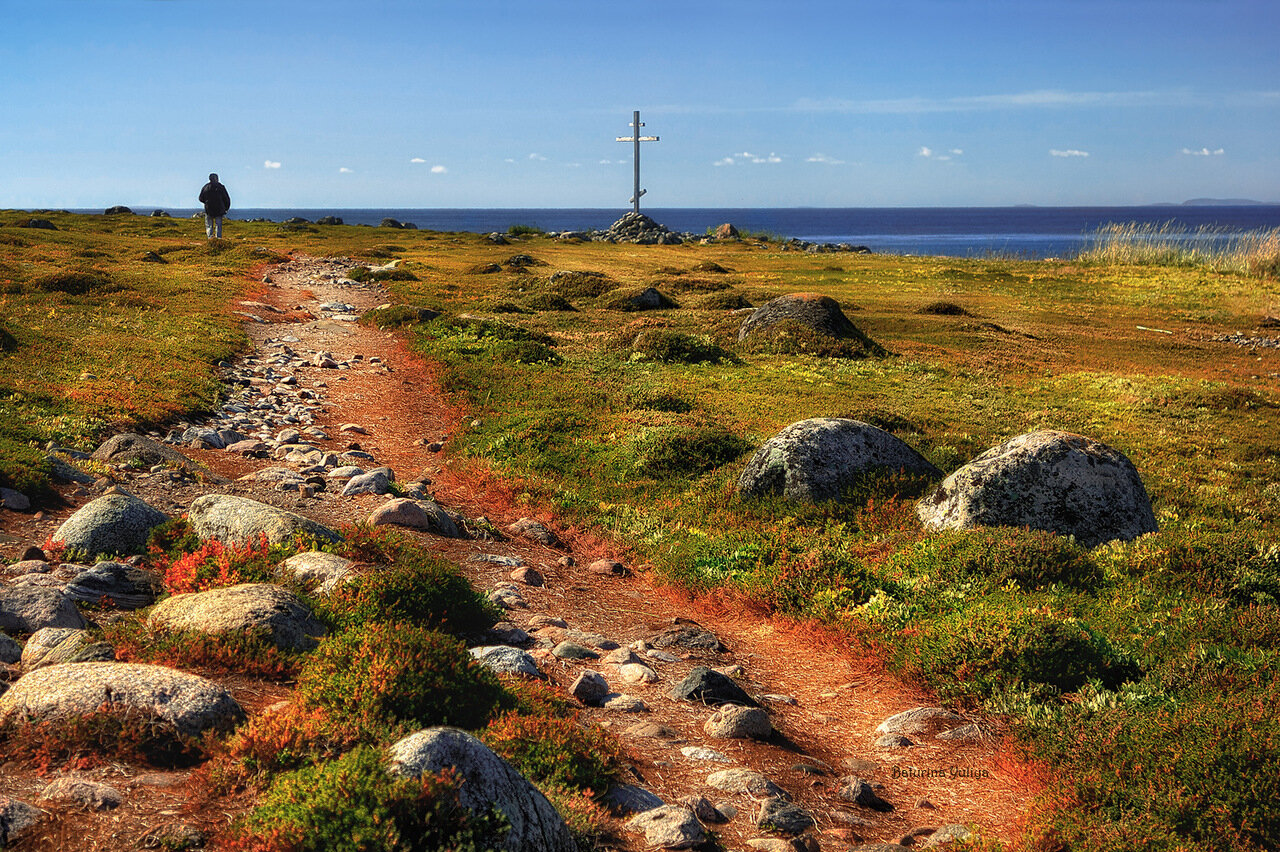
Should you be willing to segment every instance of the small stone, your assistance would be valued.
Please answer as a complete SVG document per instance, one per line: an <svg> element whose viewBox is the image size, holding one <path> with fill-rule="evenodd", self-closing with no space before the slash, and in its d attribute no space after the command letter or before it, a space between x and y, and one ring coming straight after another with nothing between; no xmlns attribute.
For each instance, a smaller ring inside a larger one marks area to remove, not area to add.
<svg viewBox="0 0 1280 852"><path fill-rule="evenodd" d="M707 776L706 785L725 792L738 793L748 793L759 796L778 797L789 798L786 792L763 774L754 770L734 768L719 771Z"/></svg>
<svg viewBox="0 0 1280 852"><path fill-rule="evenodd" d="M760 852L798 852L790 841L776 838L751 838L746 841L748 846Z"/></svg>
<svg viewBox="0 0 1280 852"><path fill-rule="evenodd" d="M565 640L556 645L551 651L556 657L561 659L578 660L598 659L600 655L594 651L567 640Z"/></svg>
<svg viewBox="0 0 1280 852"><path fill-rule="evenodd" d="M511 580L533 587L542 587L545 581L543 577L537 570L527 566L522 566L511 572L510 576Z"/></svg>
<svg viewBox="0 0 1280 852"><path fill-rule="evenodd" d="M883 812L893 810L893 805L880 797L868 782L854 776L849 776L841 779L842 785L838 793L839 798L870 809Z"/></svg>
<svg viewBox="0 0 1280 852"><path fill-rule="evenodd" d="M348 423L340 426L338 431L349 433L362 434L368 434L366 429L358 424L352 423Z"/></svg>
<svg viewBox="0 0 1280 852"><path fill-rule="evenodd" d="M541 674L532 656L523 650L508 646L485 646L469 649L469 653L482 665L494 672L502 674L516 674L528 677L537 677Z"/></svg>
<svg viewBox="0 0 1280 852"><path fill-rule="evenodd" d="M639 697L624 693L607 695L602 706L606 709L617 712L630 713L647 712L648 707Z"/></svg>
<svg viewBox="0 0 1280 852"><path fill-rule="evenodd" d="M784 834L800 834L814 827L816 823L812 815L798 806L780 799L770 799L763 803L756 825L763 829L777 831Z"/></svg>
<svg viewBox="0 0 1280 852"><path fill-rule="evenodd" d="M561 557L557 560L557 564L563 567L573 567L576 563L574 557L566 555Z"/></svg>
<svg viewBox="0 0 1280 852"><path fill-rule="evenodd" d="M40 548L35 546L29 546L22 554L20 561L34 561L32 560L44 561L48 558L44 551Z"/></svg>
<svg viewBox="0 0 1280 852"><path fill-rule="evenodd" d="M15 842L28 832L46 813L42 810L19 800L0 795L0 843L7 845Z"/></svg>
<svg viewBox="0 0 1280 852"><path fill-rule="evenodd" d="M526 538L536 541L549 547L561 547L560 539L542 523L532 518L522 518L508 526L507 531L512 535Z"/></svg>
<svg viewBox="0 0 1280 852"><path fill-rule="evenodd" d="M950 730L941 732L937 734L936 738L940 740L957 741L978 741L983 738L983 734L980 728L975 724L969 724Z"/></svg>
<svg viewBox="0 0 1280 852"><path fill-rule="evenodd" d="M603 704L605 697L610 694L610 688L604 677L597 672L588 670L582 672L570 687L569 693L583 704L590 706L598 706Z"/></svg>
<svg viewBox="0 0 1280 852"><path fill-rule="evenodd" d="M619 562L612 560L602 559L592 563L587 567L590 573L602 576L615 577L624 577L629 576L631 572L626 566Z"/></svg>
<svg viewBox="0 0 1280 852"><path fill-rule="evenodd" d="M876 729L879 733L914 734L929 734L954 727L956 723L963 721L961 717L941 707L917 707L894 715L884 720Z"/></svg>
<svg viewBox="0 0 1280 852"><path fill-rule="evenodd" d="M715 824L727 822L729 818L704 796L690 796L683 800L683 804L690 808L701 822Z"/></svg>
<svg viewBox="0 0 1280 852"><path fill-rule="evenodd" d="M680 737L675 731L661 724L650 722L640 722L625 729L623 733L631 737L659 739L669 741L677 741Z"/></svg>
<svg viewBox="0 0 1280 852"><path fill-rule="evenodd" d="M92 810L105 810L117 807L124 802L123 796L120 791L108 785L87 780L67 777L58 779L47 786L41 796L42 800L71 802Z"/></svg>
<svg viewBox="0 0 1280 852"><path fill-rule="evenodd" d="M699 666L693 669L687 677L670 692L670 698L699 702L712 706L727 704L736 704L746 707L756 707L757 703L729 678L708 668Z"/></svg>
<svg viewBox="0 0 1280 852"><path fill-rule="evenodd" d="M630 819L625 825L628 831L644 834L647 845L668 849L686 849L706 843L705 831L692 810L684 806L672 805L665 805L642 813Z"/></svg>
<svg viewBox="0 0 1280 852"><path fill-rule="evenodd" d="M631 814L642 813L664 805L663 800L647 789L633 785L625 784L618 784L611 787L605 796L605 802L616 810L624 814Z"/></svg>
<svg viewBox="0 0 1280 852"><path fill-rule="evenodd" d="M875 741L875 747L888 749L895 748L904 748L913 746L915 744L908 738L900 734L885 734Z"/></svg>
<svg viewBox="0 0 1280 852"><path fill-rule="evenodd" d="M950 824L941 827L920 844L921 848L935 848L970 839L973 833L963 825L955 824Z"/></svg>
<svg viewBox="0 0 1280 852"><path fill-rule="evenodd" d="M723 753L711 748L696 746L689 746L681 749L681 754L685 757L692 760L703 760L729 764L733 763L733 760Z"/></svg>
<svg viewBox="0 0 1280 852"><path fill-rule="evenodd" d="M766 712L759 708L725 704L718 709L704 724L704 732L707 736L718 738L752 739L763 740L771 736L773 729Z"/></svg>
<svg viewBox="0 0 1280 852"><path fill-rule="evenodd" d="M655 671L649 667L645 665L637 663L627 663L618 667L619 674L623 681L630 683L652 683L658 681L659 677Z"/></svg>
<svg viewBox="0 0 1280 852"><path fill-rule="evenodd" d="M530 628L535 630L546 627L568 628L567 622L560 618L541 614L530 617L528 624Z"/></svg>

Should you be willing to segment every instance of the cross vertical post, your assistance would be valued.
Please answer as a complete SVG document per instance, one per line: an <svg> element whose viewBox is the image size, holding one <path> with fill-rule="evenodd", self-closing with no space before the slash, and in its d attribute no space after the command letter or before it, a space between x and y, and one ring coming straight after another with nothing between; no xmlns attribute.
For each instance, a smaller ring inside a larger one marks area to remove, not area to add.
<svg viewBox="0 0 1280 852"><path fill-rule="evenodd" d="M633 197L630 199L635 213L640 213L640 197L647 191L640 188L640 142L660 141L658 136L640 136L640 128L644 126L640 119L640 113L637 109L633 114L633 132L631 136L621 137L616 137L616 142L633 142L633 161L634 183Z"/></svg>

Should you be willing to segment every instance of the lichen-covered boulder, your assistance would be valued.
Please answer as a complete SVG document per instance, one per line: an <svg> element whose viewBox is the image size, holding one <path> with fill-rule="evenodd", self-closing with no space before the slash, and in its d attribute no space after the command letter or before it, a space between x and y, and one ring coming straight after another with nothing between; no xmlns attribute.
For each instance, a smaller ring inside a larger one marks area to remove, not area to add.
<svg viewBox="0 0 1280 852"><path fill-rule="evenodd" d="M161 579L157 573L124 563L105 560L79 573L64 587L66 596L77 602L98 605L109 605L119 609L136 609L151 605L163 591Z"/></svg>
<svg viewBox="0 0 1280 852"><path fill-rule="evenodd" d="M411 779L452 767L463 781L459 790L459 802L469 809L482 811L495 806L505 814L512 827L502 847L515 852L576 852L577 846L568 827L544 795L505 761L480 741L464 731L447 727L434 727L413 733L390 747L390 773Z"/></svg>
<svg viewBox="0 0 1280 852"><path fill-rule="evenodd" d="M172 448L145 436L133 433L123 433L112 436L96 449L92 456L96 460L119 464L132 463L148 467L158 464L165 464L184 469L199 469L199 465Z"/></svg>
<svg viewBox="0 0 1280 852"><path fill-rule="evenodd" d="M166 515L135 496L123 493L112 493L98 498L85 505L59 526L53 535L53 540L63 542L69 551L95 556L102 554L130 554L144 551L151 530L169 519Z"/></svg>
<svg viewBox="0 0 1280 852"><path fill-rule="evenodd" d="M290 557L282 562L280 568L282 574L292 577L307 587L321 594L329 594L340 584L355 578L352 572L354 561L337 555L320 551L306 551Z"/></svg>
<svg viewBox="0 0 1280 852"><path fill-rule="evenodd" d="M414 500L407 498L396 498L385 503L374 511L369 518L370 525L394 525L431 533L450 538L465 538L466 534L460 529L457 523L441 506L430 500Z"/></svg>
<svg viewBox="0 0 1280 852"><path fill-rule="evenodd" d="M940 477L942 473L915 450L892 434L869 424L854 419L818 417L790 424L764 443L752 456L737 483L738 494L750 497L780 495L794 501L817 502L840 499L844 489L856 483L858 478L877 471L899 472L930 477Z"/></svg>
<svg viewBox="0 0 1280 852"><path fill-rule="evenodd" d="M247 583L195 593L174 595L162 601L150 612L149 623L155 630L188 631L211 635L258 633L268 637L278 647L285 650L311 650L327 632L307 607L293 594L280 586L258 583Z"/></svg>
<svg viewBox="0 0 1280 852"><path fill-rule="evenodd" d="M21 654L21 664L24 670L29 671L51 665L67 663L113 661L116 655L110 643L96 641L88 629L47 627L35 632L26 643Z"/></svg>
<svg viewBox="0 0 1280 852"><path fill-rule="evenodd" d="M981 526L1026 527L1074 537L1082 546L1091 547L1117 539L1127 541L1158 529L1146 490L1133 464L1124 454L1100 442L1072 433L1047 430L1019 435L987 451L952 474L917 504L917 514L927 530L966 529Z"/></svg>
<svg viewBox="0 0 1280 852"><path fill-rule="evenodd" d="M342 539L338 533L319 523L297 514L246 498L230 495L206 494L193 501L189 510L188 519L194 532L203 540L215 539L227 544L258 540L263 535L269 543L276 544L290 541L299 533L324 541L336 542Z"/></svg>
<svg viewBox="0 0 1280 852"><path fill-rule="evenodd" d="M884 355L885 349L873 341L853 323L845 315L839 303L831 297L815 293L796 293L778 297L755 309L744 321L739 330L738 341L745 341L751 336L768 334L773 327L797 325L807 329L822 337L857 341L867 355Z"/></svg>
<svg viewBox="0 0 1280 852"><path fill-rule="evenodd" d="M183 735L196 735L208 729L227 729L244 717L243 709L224 688L204 678L162 666L104 662L89 662L49 666L26 674L0 697L0 722L19 721L51 721L88 716L101 711L156 718Z"/></svg>

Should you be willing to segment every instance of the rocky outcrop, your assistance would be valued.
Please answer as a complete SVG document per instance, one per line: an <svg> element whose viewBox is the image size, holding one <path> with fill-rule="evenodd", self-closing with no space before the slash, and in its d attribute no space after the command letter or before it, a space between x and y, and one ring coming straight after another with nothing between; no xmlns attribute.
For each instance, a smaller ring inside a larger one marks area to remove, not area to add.
<svg viewBox="0 0 1280 852"><path fill-rule="evenodd" d="M886 350L868 337L849 320L836 300L830 297L815 293L796 293L782 296L772 300L757 308L750 314L739 329L738 340L743 341L754 335L767 335L770 329L780 325L799 325L820 336L835 339L856 341L868 355L882 355Z"/></svg>
<svg viewBox="0 0 1280 852"><path fill-rule="evenodd" d="M577 846L567 826L551 804L531 783L480 741L462 730L444 727L434 727L412 734L390 747L390 773L414 779L426 773L453 767L463 781L458 792L461 805L474 810L486 810L494 805L505 814L512 827L502 847L515 852L576 852Z"/></svg>
<svg viewBox="0 0 1280 852"><path fill-rule="evenodd" d="M294 594L279 586L257 583L246 583L202 592L174 595L164 600L153 609L149 618L150 627L161 630L188 631L210 635L257 633L268 637L278 647L284 650L311 650L327 632L307 608Z"/></svg>
<svg viewBox="0 0 1280 852"><path fill-rule="evenodd" d="M113 661L115 657L114 650L109 643L96 641L87 629L49 627L35 632L24 646L21 656L21 665L26 672L47 666L68 663Z"/></svg>
<svg viewBox="0 0 1280 852"><path fill-rule="evenodd" d="M163 591L161 579L156 573L121 562L103 561L77 574L65 587L64 594L75 602L96 605L111 606L120 609L136 609L151 605Z"/></svg>
<svg viewBox="0 0 1280 852"><path fill-rule="evenodd" d="M231 495L207 494L198 498L191 504L188 519L194 532L203 540L215 539L227 544L258 540L259 536L265 536L268 542L275 544L290 541L299 533L325 541L338 542L342 536L323 525L297 514L246 498Z"/></svg>
<svg viewBox="0 0 1280 852"><path fill-rule="evenodd" d="M122 493L113 493L97 498L79 509L54 532L53 539L64 543L68 551L86 554L90 556L140 553L144 550L151 530L169 519L166 515L134 496Z"/></svg>
<svg viewBox="0 0 1280 852"><path fill-rule="evenodd" d="M981 526L1027 527L1073 537L1082 545L1089 548L1116 539L1127 541L1158 529L1145 487L1132 463L1124 454L1102 443L1071 433L1047 430L1017 436L989 450L946 478L937 488L918 503L917 513L927 530L966 529Z"/></svg>
<svg viewBox="0 0 1280 852"><path fill-rule="evenodd" d="M242 709L225 689L206 679L162 666L102 662L54 665L25 674L0 699L0 722L17 720L52 721L87 716L101 711L145 717L153 716L182 734L195 736L208 729L226 729L244 716Z"/></svg>
<svg viewBox="0 0 1280 852"><path fill-rule="evenodd" d="M158 464L168 464L181 469L194 469L199 466L190 459L173 449L148 437L133 433L123 433L112 436L96 449L91 457L97 460L117 464L135 464L148 467Z"/></svg>
<svg viewBox="0 0 1280 852"><path fill-rule="evenodd" d="M752 456L737 483L738 494L750 497L779 495L791 500L815 503L830 500L840 500L843 492L867 474L877 472L900 472L929 477L940 477L942 473L915 450L892 434L862 421L840 418L811 418L787 426L763 444Z"/></svg>

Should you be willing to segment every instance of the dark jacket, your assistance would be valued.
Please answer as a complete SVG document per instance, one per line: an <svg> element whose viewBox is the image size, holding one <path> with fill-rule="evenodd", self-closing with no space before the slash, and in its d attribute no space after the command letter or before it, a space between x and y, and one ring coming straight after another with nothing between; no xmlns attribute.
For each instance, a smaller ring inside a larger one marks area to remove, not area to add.
<svg viewBox="0 0 1280 852"><path fill-rule="evenodd" d="M213 217L224 216L231 206L230 198L225 186L219 182L210 181L202 189L199 195L199 201L203 203L206 215Z"/></svg>

